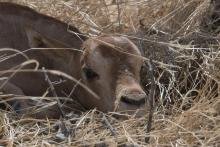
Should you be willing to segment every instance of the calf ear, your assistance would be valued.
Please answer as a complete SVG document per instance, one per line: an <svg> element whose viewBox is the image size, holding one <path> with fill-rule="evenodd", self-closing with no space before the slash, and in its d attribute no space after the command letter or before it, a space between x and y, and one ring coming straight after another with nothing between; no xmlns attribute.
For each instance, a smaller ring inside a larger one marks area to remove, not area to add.
<svg viewBox="0 0 220 147"><path fill-rule="evenodd" d="M69 48L69 46L64 43L61 42L57 40L49 38L38 32L29 27L26 27L25 29L26 33L30 48Z"/></svg>

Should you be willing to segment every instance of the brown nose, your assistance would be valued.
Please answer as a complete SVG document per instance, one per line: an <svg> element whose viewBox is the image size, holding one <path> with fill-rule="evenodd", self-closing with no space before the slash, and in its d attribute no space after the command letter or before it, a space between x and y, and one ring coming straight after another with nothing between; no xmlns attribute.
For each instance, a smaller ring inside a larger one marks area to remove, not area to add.
<svg viewBox="0 0 220 147"><path fill-rule="evenodd" d="M144 93L140 93L142 94L130 94L122 95L121 97L121 101L128 104L133 105L139 106L143 105L146 101L147 99L146 98L146 94Z"/></svg>

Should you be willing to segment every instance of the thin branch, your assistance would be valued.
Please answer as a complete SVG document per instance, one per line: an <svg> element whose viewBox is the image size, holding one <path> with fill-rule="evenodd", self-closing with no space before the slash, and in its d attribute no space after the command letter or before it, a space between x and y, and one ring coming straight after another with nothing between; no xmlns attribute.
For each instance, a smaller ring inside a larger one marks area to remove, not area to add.
<svg viewBox="0 0 220 147"><path fill-rule="evenodd" d="M104 113L102 113L102 117L103 115L102 120L102 121L107 127L111 132L111 133L114 137L116 135L116 131L114 127L113 129L113 127L110 123L106 117Z"/></svg>
<svg viewBox="0 0 220 147"><path fill-rule="evenodd" d="M60 119L61 123L61 127L62 133L66 136L70 135L69 134L69 132L66 126L64 121L65 117L64 111L63 113L61 106L62 108L61 104L62 105L59 99L55 89L52 83L47 74L47 72L44 72L45 78L45 79L48 83L52 93L53 97L55 97L57 102L57 105L61 115L60 117L61 117ZM45 69L43 66L42 70L45 71Z"/></svg>
<svg viewBox="0 0 220 147"><path fill-rule="evenodd" d="M150 133L152 125L153 118L154 108L154 99L156 86L154 78L154 70L155 68L151 58L150 59L148 63L149 73L149 74L151 82L151 86L150 90L149 97L148 99L150 108L148 118L148 122L146 130L147 133ZM145 140L146 143L149 143L150 137L146 137Z"/></svg>
<svg viewBox="0 0 220 147"><path fill-rule="evenodd" d="M118 20L119 26L119 30L121 30L121 17L120 19L121 15L120 6L120 2L119 1L121 0L116 0L118 13Z"/></svg>

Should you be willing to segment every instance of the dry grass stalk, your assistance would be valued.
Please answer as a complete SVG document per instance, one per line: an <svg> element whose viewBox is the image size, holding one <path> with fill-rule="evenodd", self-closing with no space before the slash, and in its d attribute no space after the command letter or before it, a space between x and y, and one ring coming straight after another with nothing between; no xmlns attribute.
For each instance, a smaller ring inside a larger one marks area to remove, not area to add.
<svg viewBox="0 0 220 147"><path fill-rule="evenodd" d="M219 72L219 46L218 41L204 41L191 37L187 38L188 34L200 30L199 26L203 16L209 8L210 0L153 0L150 1L140 0L135 1L131 0L93 0L89 1L77 0L47 0L43 1L27 0L1 0L6 1L14 2L29 6L41 12L75 25L82 31L90 35L96 35L100 33L117 32L138 39L143 38L133 35L139 32L139 21L141 20L147 30L143 31L146 58L150 59L148 52L155 52L154 60L158 60L156 67L155 81L158 87L156 108L154 114L154 120L152 126L152 130L150 134L146 133L147 115L137 118L128 115L128 119L122 120L114 118L113 113L105 114L105 123L103 123L103 115L96 110L92 110L79 114L71 113L67 115L66 126L71 131L71 135L63 140L58 137L60 123L58 120L46 119L20 118L16 116L14 112L1 110L0 115L0 145L5 146L11 146L15 145L22 146L56 146L60 145L79 146L92 146L96 145L111 146L129 145L144 146L220 146L220 114L219 85L220 81ZM22 98L18 96L6 95L0 91L0 103L4 103L10 98ZM55 101L55 98L42 97L35 100L40 101L44 99L50 101L38 109L46 107L51 103ZM176 55L168 62L165 55L168 50ZM149 28L154 28L157 32L149 35ZM179 69L165 65L172 64L182 68ZM6 56L1 54L0 61L6 60ZM149 145L145 141L145 137L150 137ZM56 71L50 71L55 74L62 74ZM162 48L165 53L161 55ZM163 33L162 38L160 35L160 31ZM156 49L160 51L156 55ZM6 77L0 77L1 81ZM37 62L33 61L36 65L37 70ZM16 72L21 72L21 70L16 70ZM74 79L65 75L72 80ZM143 81L147 80L143 77Z"/></svg>

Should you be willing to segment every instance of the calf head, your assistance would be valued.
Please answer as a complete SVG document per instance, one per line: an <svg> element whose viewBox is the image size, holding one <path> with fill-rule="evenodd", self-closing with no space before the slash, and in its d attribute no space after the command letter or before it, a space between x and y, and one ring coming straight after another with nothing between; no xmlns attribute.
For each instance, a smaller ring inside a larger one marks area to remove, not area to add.
<svg viewBox="0 0 220 147"><path fill-rule="evenodd" d="M80 66L76 67L77 64L70 64L63 68L65 68L77 70L77 75L71 74L74 77L81 77L81 82L96 94L96 96L92 94L83 87L78 86L74 91L76 96L81 104L88 109L96 108L101 111L105 112L112 111L120 111L135 110L145 103L146 99L146 95L140 85L140 71L143 61L141 57L141 54L137 47L128 39L124 37L116 36L112 35L106 36L108 35L88 39L83 43L83 47L84 51L80 56ZM66 47L66 46L55 41L44 37L39 34L32 31L30 31L27 34L29 41L30 46L33 47ZM78 58L73 61L79 63Z"/></svg>
<svg viewBox="0 0 220 147"><path fill-rule="evenodd" d="M84 44L84 52L81 58L81 75L83 83L89 87L92 90L99 96L99 100L87 95L80 97L80 101L85 107L92 108L96 107L100 110L105 112L110 111L116 111L133 110L138 108L145 103L146 99L146 95L139 83L140 79L140 70L142 65L142 61L140 52L138 49L131 41L124 37L114 36L102 36L94 38L88 39Z"/></svg>

